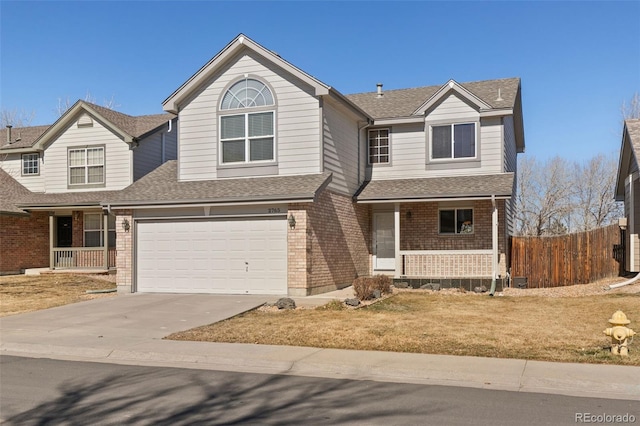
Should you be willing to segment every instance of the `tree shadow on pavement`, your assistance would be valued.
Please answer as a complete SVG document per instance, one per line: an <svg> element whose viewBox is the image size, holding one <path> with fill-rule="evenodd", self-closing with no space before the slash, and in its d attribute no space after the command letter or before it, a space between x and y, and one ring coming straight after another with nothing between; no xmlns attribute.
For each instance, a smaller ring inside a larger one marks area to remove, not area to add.
<svg viewBox="0 0 640 426"><path fill-rule="evenodd" d="M381 399L380 387L386 387L388 397L412 398L410 385L397 386L389 383L384 384L368 381L339 380L276 375L143 367L119 366L118 373L102 377L86 375L66 381L58 387L58 396L29 410L5 419L7 424L24 425L152 424L156 425L271 424L389 424L398 413L394 406ZM448 407L416 399L411 413L403 412L404 419L416 424L430 414L454 409L454 402Z"/></svg>

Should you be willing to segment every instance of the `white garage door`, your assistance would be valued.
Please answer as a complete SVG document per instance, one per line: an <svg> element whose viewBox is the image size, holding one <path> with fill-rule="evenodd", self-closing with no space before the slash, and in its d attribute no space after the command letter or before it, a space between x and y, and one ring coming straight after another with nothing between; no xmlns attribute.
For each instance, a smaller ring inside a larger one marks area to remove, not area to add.
<svg viewBox="0 0 640 426"><path fill-rule="evenodd" d="M137 223L136 258L137 290L141 292L256 294L287 294L287 243L286 218L259 218L239 219L235 218L222 220L141 221Z"/></svg>

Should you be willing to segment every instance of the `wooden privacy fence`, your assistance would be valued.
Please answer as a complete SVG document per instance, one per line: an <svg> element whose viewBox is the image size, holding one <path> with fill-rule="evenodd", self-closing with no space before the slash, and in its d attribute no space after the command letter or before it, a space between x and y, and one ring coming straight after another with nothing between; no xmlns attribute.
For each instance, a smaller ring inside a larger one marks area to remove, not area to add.
<svg viewBox="0 0 640 426"><path fill-rule="evenodd" d="M586 284L602 278L618 276L620 271L619 255L620 239L620 229L617 224L588 231L560 236L538 237L511 237L511 277L527 277L529 288L536 288L557 287L578 284Z"/></svg>

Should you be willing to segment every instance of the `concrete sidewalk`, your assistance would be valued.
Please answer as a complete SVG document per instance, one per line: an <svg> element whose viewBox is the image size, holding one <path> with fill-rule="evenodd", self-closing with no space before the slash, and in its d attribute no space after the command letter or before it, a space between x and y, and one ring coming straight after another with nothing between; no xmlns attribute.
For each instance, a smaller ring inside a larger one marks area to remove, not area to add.
<svg viewBox="0 0 640 426"><path fill-rule="evenodd" d="M1 337L0 354L126 364L162 366L331 378L455 386L604 398L640 400L640 367L604 365L555 363L521 360L365 351L356 351L299 347L175 341L161 340L168 334L221 320L278 299L273 296L245 296L135 294L88 301L32 313L0 318ZM299 305L310 306L325 303L333 297L342 298L351 296L344 290L334 294L295 299Z"/></svg>

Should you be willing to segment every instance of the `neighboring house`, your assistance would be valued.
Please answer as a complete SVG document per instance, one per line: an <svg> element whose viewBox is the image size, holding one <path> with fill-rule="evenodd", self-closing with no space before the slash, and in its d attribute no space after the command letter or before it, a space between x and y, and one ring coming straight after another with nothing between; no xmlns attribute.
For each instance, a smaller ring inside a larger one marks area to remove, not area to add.
<svg viewBox="0 0 640 426"><path fill-rule="evenodd" d="M624 202L624 213L626 221L625 262L625 270L631 272L640 272L640 174L639 170L640 150L640 119L629 119L624 122L619 164L616 186L615 199ZM624 227L624 219L621 223Z"/></svg>
<svg viewBox="0 0 640 426"><path fill-rule="evenodd" d="M176 158L177 140L175 115L167 114L133 117L79 100L52 125L21 128L7 128L0 130L0 182L2 186L0 202L0 274L19 273L29 268L48 267L55 269L79 268L92 269L107 269L115 267L115 216L108 213L101 203L166 161Z"/></svg>
<svg viewBox="0 0 640 426"><path fill-rule="evenodd" d="M100 206L116 214L117 281L120 292L182 292L310 295L349 286L355 277L380 273L450 285L474 286L507 276L508 236L511 231L517 153L525 152L520 83L517 78L465 83L450 81L440 86L382 91L345 96L245 36L240 34L163 102L164 110L179 117L177 161L169 161L123 190L105 197Z"/></svg>

